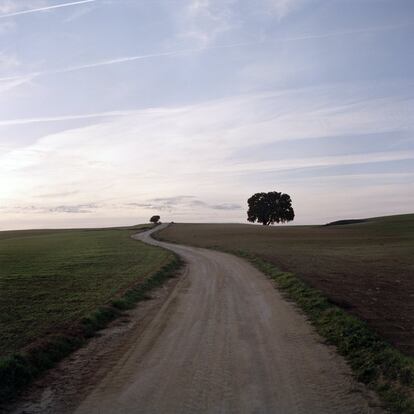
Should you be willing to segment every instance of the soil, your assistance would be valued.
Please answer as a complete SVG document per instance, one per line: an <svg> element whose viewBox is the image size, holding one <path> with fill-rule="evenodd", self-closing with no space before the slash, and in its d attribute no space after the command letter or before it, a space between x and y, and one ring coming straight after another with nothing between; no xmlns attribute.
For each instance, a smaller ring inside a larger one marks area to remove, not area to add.
<svg viewBox="0 0 414 414"><path fill-rule="evenodd" d="M293 226L271 227L237 224L174 224L159 234L163 239L189 245L222 249L229 251L242 251L256 255L272 263L282 270L292 272L312 286L320 290L334 303L367 322L372 329L402 352L410 356L414 355L414 215L402 215L368 220L355 224L324 226Z"/></svg>

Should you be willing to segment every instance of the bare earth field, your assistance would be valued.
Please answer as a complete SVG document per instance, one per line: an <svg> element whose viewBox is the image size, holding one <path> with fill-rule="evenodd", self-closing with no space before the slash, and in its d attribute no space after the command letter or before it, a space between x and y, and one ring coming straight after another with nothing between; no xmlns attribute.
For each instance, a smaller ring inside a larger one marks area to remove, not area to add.
<svg viewBox="0 0 414 414"><path fill-rule="evenodd" d="M361 223L327 226L291 226L267 227L255 225L231 224L173 224L159 234L162 239L182 244L219 249L236 252L241 251L254 254L274 264L282 270L293 272L312 286L322 291L331 301L368 322L371 327L383 337L406 354L414 355L414 215L402 215L371 219Z"/></svg>

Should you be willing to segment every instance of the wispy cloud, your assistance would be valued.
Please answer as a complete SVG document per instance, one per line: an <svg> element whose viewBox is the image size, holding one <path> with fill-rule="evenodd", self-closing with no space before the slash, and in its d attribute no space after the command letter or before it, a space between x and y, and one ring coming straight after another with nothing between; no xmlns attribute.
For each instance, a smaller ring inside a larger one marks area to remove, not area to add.
<svg viewBox="0 0 414 414"><path fill-rule="evenodd" d="M66 205L61 205L53 207L48 208L47 210L52 213L69 213L74 214L72 213L79 214L91 213L94 211L99 207L96 203L88 203L88 204Z"/></svg>
<svg viewBox="0 0 414 414"><path fill-rule="evenodd" d="M142 202L134 202L126 203L126 206L146 209L151 210L167 211L184 210L204 209L223 210L239 210L241 206L235 203L231 203L211 204L201 200L194 196L178 195L178 196L155 198Z"/></svg>
<svg viewBox="0 0 414 414"><path fill-rule="evenodd" d="M0 207L3 211L15 213L20 214L28 214L26 213L37 214L61 213L70 214L83 214L92 213L97 210L101 206L96 203L85 203L81 204L55 205L38 205L34 204L30 205L13 205L8 207L4 206Z"/></svg>
<svg viewBox="0 0 414 414"><path fill-rule="evenodd" d="M220 204L217 204L209 206L213 209L218 210L239 210L243 207L239 204L233 203L224 203Z"/></svg>
<svg viewBox="0 0 414 414"><path fill-rule="evenodd" d="M205 47L212 43L219 35L232 29L236 24L232 10L236 3L234 0L191 0L181 14L180 12L181 25L184 29L177 36L183 38L189 38L195 41L200 45Z"/></svg>
<svg viewBox="0 0 414 414"><path fill-rule="evenodd" d="M329 168L334 176L336 166L353 165L352 174L363 171L358 165L398 162L414 159L414 150L406 145L404 151L397 147L391 151L379 152L373 148L368 152L329 155L321 148L319 156L310 156L304 149L303 140L326 136L334 140L338 136L375 133L389 134L391 141L395 136L394 132L404 125L408 135L414 128L411 117L413 101L393 97L355 101L349 97L349 85L327 88L308 88L271 93L251 94L181 107L145 109L120 114L93 124L51 134L26 147L13 149L0 154L0 185L2 204L11 208L16 205L40 206L37 214L48 220L48 214L56 218L80 211L79 217L89 217L86 212L94 211L98 217L146 217L158 209L166 219L177 220L181 217L199 221L245 219L241 209L247 196L256 191L276 188L295 196L296 204L309 206L309 193L315 187L321 188L334 199L339 199L344 184L336 186L337 179L308 181L305 186L300 181L284 180L281 172L301 169L305 176L313 176L312 169ZM269 143L276 146L278 142L283 148L290 146L289 155L266 154L266 161L258 161L257 157L244 157L242 162L234 155L242 149L246 153L257 154ZM303 217L320 215L320 206L316 202L303 212ZM353 187L346 190L349 197L364 197L362 190ZM377 201L389 190L377 188L375 195ZM401 195L398 206L401 210L410 200ZM56 198L38 198L46 190ZM77 192L65 197L64 190ZM400 185L403 178L396 177ZM339 207L332 204L332 211ZM409 173L401 167L400 172ZM371 203L372 194L366 204Z"/></svg>
<svg viewBox="0 0 414 414"><path fill-rule="evenodd" d="M378 32L382 31L395 30L408 26L410 24L399 24L397 25L389 25L367 28L341 31L318 34L308 34L281 38L277 39L259 40L232 43L228 44L204 46L193 48L189 48L148 54L134 55L102 60L94 62L57 69L43 71L39 71L26 74L9 76L0 78L0 82L17 80L23 78L31 77L32 79L43 76L68 73L108 66L143 60L177 56L202 52L207 50L235 48L259 45L303 41L355 35Z"/></svg>
<svg viewBox="0 0 414 414"><path fill-rule="evenodd" d="M71 2L63 3L41 7L23 10L10 12L5 14L0 14L0 19L4 18L8 18L22 15L35 13L42 12L68 7L81 5L98 1L99 0L78 0L80 1L75 1Z"/></svg>
<svg viewBox="0 0 414 414"><path fill-rule="evenodd" d="M260 162L252 162L240 164L235 164L225 167L219 167L215 172L251 173L254 172L281 171L320 167L326 167L352 165L384 162L408 160L414 160L414 151L390 151L388 152L374 152L370 153L322 157L291 158L287 158L280 160L276 160Z"/></svg>
<svg viewBox="0 0 414 414"><path fill-rule="evenodd" d="M154 210L170 210L177 208L181 208L189 203L194 202L195 197L186 195L177 195L179 196L165 197L159 197L148 200L145 207Z"/></svg>
<svg viewBox="0 0 414 414"><path fill-rule="evenodd" d="M20 62L18 58L13 54L8 54L4 52L0 52L0 70L6 70L15 69L20 66Z"/></svg>
<svg viewBox="0 0 414 414"><path fill-rule="evenodd" d="M255 44L258 42L245 42L241 43L237 43L226 45L193 48L149 54L127 56L118 58L104 60L60 69L43 71L33 72L26 76L36 77L55 74L60 74L73 72L82 70L119 64L142 60L165 57L174 56L203 51L208 49L231 48ZM7 81L19 79L22 75L15 75L17 76L12 76L0 78L0 81Z"/></svg>
<svg viewBox="0 0 414 414"><path fill-rule="evenodd" d="M159 197L150 199L143 202L137 203L127 203L127 205L133 207L137 207L152 210L158 210L162 211L166 210L171 211L174 209L184 208L190 206L206 206L206 203L199 200L197 200L195 196L183 195L176 195L178 196L164 197Z"/></svg>
<svg viewBox="0 0 414 414"><path fill-rule="evenodd" d="M131 111L111 111L96 113L83 114L79 114L59 116L49 117L27 118L6 120L0 121L0 126L12 126L32 124L39 123L43 123L64 121L81 120L99 118L104 118L125 116L132 115L138 111L133 110ZM30 80L26 78L26 81L17 79L4 84L4 86L8 85L9 88L11 88L21 84ZM0 83L0 92L2 86Z"/></svg>
<svg viewBox="0 0 414 414"><path fill-rule="evenodd" d="M6 92L31 82L32 78L31 76L26 76L28 77L19 77L19 78L7 81L4 81L0 83L0 92ZM0 124L1 126L1 122L0 120Z"/></svg>
<svg viewBox="0 0 414 414"><path fill-rule="evenodd" d="M255 137L255 145L286 140L319 137L328 137L358 133L359 135L400 130L410 130L414 128L414 121L408 115L414 106L414 98L399 99L394 97L382 98L371 97L356 102L352 97L355 92L348 97L349 86L334 86L327 88L304 88L256 94L249 94L187 106L109 111L86 114L77 114L49 117L25 118L0 121L0 127L23 125L37 123L92 119L96 119L96 128L113 132L117 126L124 133L129 135L133 131L148 131L164 148L185 142L189 136L193 137L190 147L197 151L209 144L216 148L233 150L252 145L251 137ZM76 135L76 140L81 133L89 133L87 128L69 132ZM165 144L162 136L169 136L169 141ZM95 134L94 126L90 126L91 134ZM216 120L212 125L211 119ZM99 121L101 117L105 122Z"/></svg>
<svg viewBox="0 0 414 414"><path fill-rule="evenodd" d="M269 6L276 14L279 19L283 18L302 7L310 0L267 0Z"/></svg>
<svg viewBox="0 0 414 414"><path fill-rule="evenodd" d="M59 192L40 194L36 196L39 198L63 198L75 195L79 193L79 192L75 190L76 191L69 191Z"/></svg>

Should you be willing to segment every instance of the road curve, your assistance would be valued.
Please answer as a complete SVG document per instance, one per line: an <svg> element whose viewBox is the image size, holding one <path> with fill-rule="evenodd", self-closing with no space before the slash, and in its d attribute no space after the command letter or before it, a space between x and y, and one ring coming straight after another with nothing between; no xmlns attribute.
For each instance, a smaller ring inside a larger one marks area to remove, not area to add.
<svg viewBox="0 0 414 414"><path fill-rule="evenodd" d="M87 396L77 409L76 414L107 413L175 413L253 413L310 414L381 413L380 409L370 407L368 392L354 381L346 364L332 349L323 344L303 316L289 303L285 301L267 278L245 261L234 256L214 251L159 242L151 238L151 231L134 236L139 240L169 249L179 254L188 264L185 274L153 320L133 345L119 360L109 373Z"/></svg>

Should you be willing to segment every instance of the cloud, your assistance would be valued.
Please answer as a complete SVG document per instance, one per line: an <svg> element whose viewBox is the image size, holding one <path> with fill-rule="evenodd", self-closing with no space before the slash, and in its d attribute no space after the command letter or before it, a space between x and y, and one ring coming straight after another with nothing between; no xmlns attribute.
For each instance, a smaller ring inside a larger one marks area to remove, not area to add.
<svg viewBox="0 0 414 414"><path fill-rule="evenodd" d="M32 79L33 78L29 76L27 77L23 77L13 80L0 82L0 92L6 92L16 88L30 83ZM1 121L0 121L0 127L1 125ZM13 124L16 125L16 124L17 123Z"/></svg>
<svg viewBox="0 0 414 414"><path fill-rule="evenodd" d="M241 208L240 204L233 203L211 204L196 198L195 196L174 196L172 197L155 198L142 203L128 203L125 205L129 206L143 208L153 210L167 210L172 211L181 209L190 210L195 208L219 210L237 210Z"/></svg>
<svg viewBox="0 0 414 414"><path fill-rule="evenodd" d="M0 71L7 71L14 70L19 67L21 63L17 57L13 54L14 55L7 54L4 52L0 52Z"/></svg>
<svg viewBox="0 0 414 414"><path fill-rule="evenodd" d="M266 0L270 8L276 15L280 19L284 18L293 12L299 9L308 3L309 3L309 0Z"/></svg>
<svg viewBox="0 0 414 414"><path fill-rule="evenodd" d="M184 11L180 13L180 20L181 31L178 36L182 38L189 38L196 41L200 46L205 47L212 43L218 36L234 28L236 24L234 14L232 8L236 5L236 1L232 0L191 0L188 4Z"/></svg>
<svg viewBox="0 0 414 414"><path fill-rule="evenodd" d="M206 206L206 203L199 200L197 200L195 196L183 195L176 195L178 196L166 197L160 197L149 199L142 203L127 203L127 205L137 207L154 210L167 210L171 211L174 209L186 208L192 206Z"/></svg>
<svg viewBox="0 0 414 414"><path fill-rule="evenodd" d="M205 46L201 47L177 50L140 55L135 55L109 59L69 67L60 69L43 71L33 72L26 75L19 75L4 77L0 78L0 82L5 81L18 80L22 77L30 77L34 78L42 76L67 73L90 69L119 64L142 60L157 58L176 56L191 53L200 52L204 50L211 49L231 48L254 44L258 42L243 42L241 43L237 43L224 45L210 46Z"/></svg>
<svg viewBox="0 0 414 414"><path fill-rule="evenodd" d="M355 102L355 96L368 95L362 90L350 91L351 85L333 85L329 87L294 89L268 93L244 95L178 107L135 110L118 116L97 119L89 125L66 130L45 136L30 145L14 148L0 154L0 197L4 206L39 206L43 208L39 213L46 222L51 211L56 215L92 211L97 218L114 217L146 217L155 210L162 212L163 220L177 220L181 217L187 220L207 221L222 220L228 221L244 219L241 208L247 197L257 191L271 189L287 192L303 203L308 203L303 195L309 193L314 186L320 185L335 198L339 188L334 179L308 184L281 178L277 172L301 169L310 177L314 168L330 167L334 176L336 166L397 162L414 158L414 150L407 146L379 152L372 145L352 155L345 153L327 154L323 145L317 156L308 154L302 141L320 137L335 140L337 136L350 136L377 133L388 134L390 141L396 137L393 131L404 129L407 137L414 132L414 121L411 116L414 106L414 98L380 97L373 96ZM46 200L38 201L47 188L50 195L73 191L77 192L52 205ZM257 156L267 144L290 149L282 156L276 151L266 154L265 161ZM322 214L316 203L302 214L318 216ZM349 188L349 198L356 194L355 188ZM401 209L408 204L402 201L397 208ZM377 189L376 200L380 199L380 189ZM235 156L242 151L243 158Z"/></svg>
<svg viewBox="0 0 414 414"><path fill-rule="evenodd" d="M175 208L181 208L188 205L188 201L193 202L194 196L178 195L179 196L167 197L161 197L155 198L148 200L144 203L128 203L129 205L133 205L138 207L142 207L146 209L157 210L171 210Z"/></svg>
<svg viewBox="0 0 414 414"><path fill-rule="evenodd" d="M89 203L89 204L67 205L62 205L48 208L48 211L52 213L69 213L74 214L72 213L79 214L91 213L94 212L98 207L98 205L94 203Z"/></svg>
<svg viewBox="0 0 414 414"><path fill-rule="evenodd" d="M46 6L48 0L28 0L23 3L22 1L10 0L0 0L0 14L7 14L14 13L20 10L25 9L29 9Z"/></svg>
<svg viewBox="0 0 414 414"><path fill-rule="evenodd" d="M377 152L358 154L334 156L322 157L288 158L259 162L238 163L225 167L219 167L215 172L222 173L226 172L241 173L245 173L273 171L282 171L300 169L320 167L341 166L395 161L414 160L414 150L400 151Z"/></svg>
<svg viewBox="0 0 414 414"><path fill-rule="evenodd" d="M85 146L86 150L97 142L106 142L106 138L99 138L99 135L119 136L116 129L126 133L125 145L136 143L137 149L142 147L143 151L152 148L151 154L164 153L164 148L174 151L174 144L180 147L185 144L189 150L195 149L212 148L219 152L227 147L231 149L284 140L341 135L383 132L414 128L413 121L408 115L414 106L414 98L378 97L373 96L359 101L353 99L357 91L350 92L350 85L296 89L265 93L244 95L185 106L119 111L28 119L4 120L0 122L1 126L22 125L37 122L46 122L95 118L108 118L93 125L45 137L38 145L31 148L37 150L47 144L72 141L75 148L78 142ZM152 145L140 145L141 140L148 136ZM85 138L89 133L91 137L91 146ZM121 152L122 145L114 149ZM112 142L108 137L108 144Z"/></svg>
<svg viewBox="0 0 414 414"><path fill-rule="evenodd" d="M239 210L243 207L241 205L233 203L225 203L221 204L218 204L209 206L213 209L218 210Z"/></svg>
<svg viewBox="0 0 414 414"><path fill-rule="evenodd" d="M194 196L184 195L178 195L180 196L168 197L160 197L152 199L151 201L155 202L166 203L170 205L173 205L181 202L184 200L186 200L194 198Z"/></svg>
<svg viewBox="0 0 414 414"><path fill-rule="evenodd" d="M23 10L19 10L20 6L17 6L17 2L12 2L9 0L4 0L0 5L0 11L1 13L0 18L8 18L22 15L48 11L61 8L75 6L96 2L98 0L84 0L62 3L54 5L47 5L40 7L32 8L28 8ZM30 7L30 4L37 4L32 2L25 5ZM45 4L45 2L42 3Z"/></svg>
<svg viewBox="0 0 414 414"><path fill-rule="evenodd" d="M92 213L96 211L100 206L95 203L85 203L87 204L59 205L55 206L39 205L31 204L33 205L22 205L2 206L1 209L9 213L20 214L25 214L30 213L40 215L38 214L60 213L81 214Z"/></svg>
<svg viewBox="0 0 414 414"><path fill-rule="evenodd" d="M272 39L264 40L256 40L223 44L210 45L208 41L202 41L200 46L196 47L173 50L162 52L156 52L148 54L134 55L106 59L98 61L56 69L0 77L0 82L22 81L29 78L33 79L44 76L69 73L128 63L142 60L164 58L172 57L203 52L208 50L240 48L247 46L293 42L322 39L326 39L338 37L364 34L384 31L395 30L409 26L410 24L406 23L404 24L388 25L341 31L315 34L309 34Z"/></svg>
<svg viewBox="0 0 414 414"><path fill-rule="evenodd" d="M66 191L62 192L58 192L42 194L36 196L36 197L41 198L63 198L71 196L78 194L78 191Z"/></svg>
<svg viewBox="0 0 414 414"><path fill-rule="evenodd" d="M84 120L98 118L105 118L125 116L132 115L138 112L133 110L134 111L112 111L96 113L84 114L79 114L49 117L27 118L6 120L0 121L0 126L12 126L32 124L39 123L44 123L66 121ZM16 80L3 83L5 84L0 83L0 89L7 86L10 88L20 85L29 81L32 78L27 78L24 80Z"/></svg>
<svg viewBox="0 0 414 414"><path fill-rule="evenodd" d="M78 7L80 8L75 8L72 12L64 21L66 23L73 23L78 20L85 17L87 15L94 11L94 7L82 7L84 8Z"/></svg>

